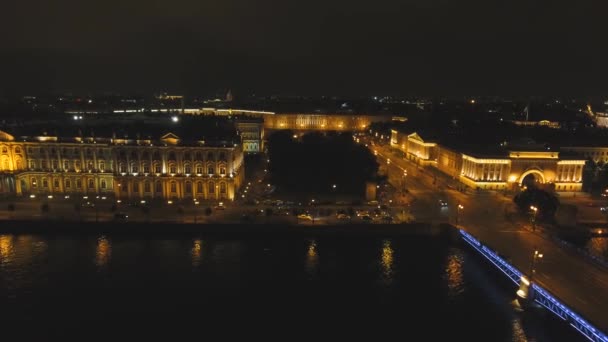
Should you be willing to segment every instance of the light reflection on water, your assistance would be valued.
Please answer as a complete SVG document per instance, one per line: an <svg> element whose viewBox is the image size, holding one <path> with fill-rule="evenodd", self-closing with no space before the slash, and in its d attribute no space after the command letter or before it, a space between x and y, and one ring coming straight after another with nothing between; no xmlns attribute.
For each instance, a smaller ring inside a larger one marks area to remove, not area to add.
<svg viewBox="0 0 608 342"><path fill-rule="evenodd" d="M528 339L524 330L522 326L522 323L520 318L514 318L512 321L512 339L510 339L514 342L528 342Z"/></svg>
<svg viewBox="0 0 608 342"><path fill-rule="evenodd" d="M200 265L202 257L203 241L200 239L195 239L194 242L191 252L192 258L192 266L196 268Z"/></svg>
<svg viewBox="0 0 608 342"><path fill-rule="evenodd" d="M313 239L309 241L308 248L306 256L306 269L309 276L314 276L317 272L318 270L319 258L317 250L317 245L316 240Z"/></svg>
<svg viewBox="0 0 608 342"><path fill-rule="evenodd" d="M447 261L445 269L445 273L447 282L448 290L448 296L454 298L459 296L464 290L464 284L463 265L464 261L463 252L460 250L455 249L451 249L451 253L449 253L447 257Z"/></svg>
<svg viewBox="0 0 608 342"><path fill-rule="evenodd" d="M14 252L14 250L13 252L14 246L13 241L14 237L10 235L0 235L0 265L2 264L6 264L10 263L12 259L11 258Z"/></svg>
<svg viewBox="0 0 608 342"><path fill-rule="evenodd" d="M97 241L96 254L95 263L98 267L102 268L107 266L109 262L111 257L112 249L111 243L106 236L100 236Z"/></svg>
<svg viewBox="0 0 608 342"><path fill-rule="evenodd" d="M393 262L394 264L394 251L391 245L391 240L384 240L383 242L381 258L381 262L380 262L382 270L382 279L385 285L391 285L393 281L394 275Z"/></svg>

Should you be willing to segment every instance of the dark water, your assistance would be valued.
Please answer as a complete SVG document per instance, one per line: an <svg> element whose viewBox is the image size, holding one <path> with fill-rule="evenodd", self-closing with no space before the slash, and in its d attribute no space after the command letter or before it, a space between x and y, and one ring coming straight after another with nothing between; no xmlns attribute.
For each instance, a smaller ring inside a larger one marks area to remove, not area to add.
<svg viewBox="0 0 608 342"><path fill-rule="evenodd" d="M583 341L571 329L541 311L518 312L512 304L515 288L469 250L441 238L421 237L377 238L312 238L232 239L175 237L157 238L108 236L92 237L60 237L0 235L0 335L3 341L128 340L248 340L252 341L322 339L380 340L387 337L415 341Z"/></svg>

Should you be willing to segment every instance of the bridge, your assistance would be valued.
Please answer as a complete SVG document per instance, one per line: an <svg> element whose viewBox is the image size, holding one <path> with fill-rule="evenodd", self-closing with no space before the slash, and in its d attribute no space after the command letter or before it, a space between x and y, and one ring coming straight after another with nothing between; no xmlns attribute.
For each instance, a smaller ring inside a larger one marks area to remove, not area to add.
<svg viewBox="0 0 608 342"><path fill-rule="evenodd" d="M531 299L551 312L559 318L567 322L580 333L591 341L598 342L608 342L608 336L602 332L563 303L548 291L534 282L529 283L523 273L506 261L495 252L483 244L477 239L470 234L459 228L459 233L464 241L503 273L516 285L520 286L522 282L527 283L531 285L533 294Z"/></svg>

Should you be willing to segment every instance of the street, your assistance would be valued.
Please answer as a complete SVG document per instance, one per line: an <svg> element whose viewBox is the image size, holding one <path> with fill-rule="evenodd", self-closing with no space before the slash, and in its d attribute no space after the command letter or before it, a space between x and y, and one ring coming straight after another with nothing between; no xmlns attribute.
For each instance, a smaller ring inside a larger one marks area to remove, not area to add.
<svg viewBox="0 0 608 342"><path fill-rule="evenodd" d="M604 331L608 331L608 315L606 314L608 306L608 271L590 263L578 254L564 250L551 239L542 235L539 231L533 232L528 222L514 215L515 209L511 199L497 192L463 192L444 187L449 181L447 176L442 179L435 177L428 171L418 170L416 165L406 159L394 157L389 146L370 146L371 150L377 151L378 162L388 164L389 179L398 186L404 170L407 170L406 185L409 191L415 198L411 208L418 221L445 222L449 221L455 225L458 217L458 226L477 237L482 242L495 250L523 272L528 274L534 251L537 250L544 254L542 261L536 265L535 281L558 297L578 313ZM448 208L442 207L438 204L441 199L448 201Z"/></svg>

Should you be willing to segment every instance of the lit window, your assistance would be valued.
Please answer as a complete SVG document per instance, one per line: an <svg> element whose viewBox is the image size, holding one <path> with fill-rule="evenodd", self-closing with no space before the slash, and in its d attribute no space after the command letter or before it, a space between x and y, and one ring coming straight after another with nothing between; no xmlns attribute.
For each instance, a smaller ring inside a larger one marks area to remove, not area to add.
<svg viewBox="0 0 608 342"><path fill-rule="evenodd" d="M225 194L227 189L226 184L227 183L220 183L220 193Z"/></svg>
<svg viewBox="0 0 608 342"><path fill-rule="evenodd" d="M176 193L177 191L177 187L176 182L172 181L170 184L170 190L172 193Z"/></svg>
<svg viewBox="0 0 608 342"><path fill-rule="evenodd" d="M54 179L53 184L54 188L59 188L60 184L58 179Z"/></svg>
<svg viewBox="0 0 608 342"><path fill-rule="evenodd" d="M175 164L171 164L170 167L170 173L174 174L177 173L176 166Z"/></svg>
<svg viewBox="0 0 608 342"><path fill-rule="evenodd" d="M150 183L149 181L145 181L144 184L144 192L149 193L150 191Z"/></svg>

